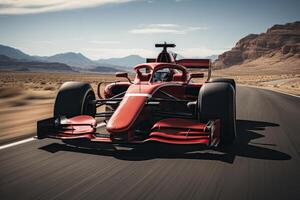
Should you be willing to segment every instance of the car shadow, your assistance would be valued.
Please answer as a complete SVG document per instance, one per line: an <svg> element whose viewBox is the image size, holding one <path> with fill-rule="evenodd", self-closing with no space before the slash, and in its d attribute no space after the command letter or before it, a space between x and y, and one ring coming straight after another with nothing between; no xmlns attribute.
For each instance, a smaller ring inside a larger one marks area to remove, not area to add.
<svg viewBox="0 0 300 200"><path fill-rule="evenodd" d="M157 143L149 143L137 145L133 148L124 148L124 146L115 146L108 144L98 144L87 142L73 143L75 142L63 143L53 143L39 148L52 153L60 151L67 151L90 154L105 156L111 156L122 160L135 161L139 161L162 158L165 159L193 159L216 160L232 164L237 156L257 159L270 160L290 160L291 156L283 152L271 148L276 146L276 144L268 144L253 142L251 141L255 139L264 137L264 135L257 132L258 131L264 131L268 127L279 127L279 124L259 121L237 120L237 137L234 145L224 148L207 149L207 147L202 147L198 145L172 145Z"/></svg>

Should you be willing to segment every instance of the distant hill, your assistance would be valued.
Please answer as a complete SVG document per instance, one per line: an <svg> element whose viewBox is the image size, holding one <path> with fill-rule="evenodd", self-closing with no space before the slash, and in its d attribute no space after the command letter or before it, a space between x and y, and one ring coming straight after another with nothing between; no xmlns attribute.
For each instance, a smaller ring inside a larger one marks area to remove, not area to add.
<svg viewBox="0 0 300 200"><path fill-rule="evenodd" d="M127 71L132 71L133 67L138 64L145 63L147 58L137 55L131 55L119 58L115 58L101 59L94 61L88 58L80 53L69 52L65 53L56 54L52 56L32 56L25 53L17 49L8 46L0 45L0 55L4 55L16 59L26 61L31 61L34 63L60 63L64 64L73 69L73 71L86 72L88 71L93 72L103 72L108 73L106 72ZM177 54L177 60L185 58L181 55ZM216 56L212 55L211 57L206 57L214 60Z"/></svg>
<svg viewBox="0 0 300 200"><path fill-rule="evenodd" d="M71 52L58 54L51 56L31 56L17 49L4 45L0 45L0 52L2 65L1 69L20 70L21 68L25 71L32 71L47 70L54 71L52 70L71 71L94 71L101 72L101 70L106 73L110 72L123 71L115 68L123 68L121 67L110 64L99 65L99 63L93 61L86 57L80 53L75 53ZM60 66L63 69L59 69Z"/></svg>
<svg viewBox="0 0 300 200"><path fill-rule="evenodd" d="M205 57L207 59L209 59L213 62L218 59L218 55L213 55Z"/></svg>
<svg viewBox="0 0 300 200"><path fill-rule="evenodd" d="M91 72L100 72L105 73L118 72L125 71L123 70L118 69L102 66L98 66L94 68L89 70Z"/></svg>
<svg viewBox="0 0 300 200"><path fill-rule="evenodd" d="M96 66L97 66L97 64L82 54L80 53L68 52L66 53L56 54L52 56L46 57L36 57L37 59L48 62L57 62L64 63L70 66L85 68L92 68Z"/></svg>
<svg viewBox="0 0 300 200"><path fill-rule="evenodd" d="M3 55L8 57L11 58L22 60L32 60L35 59L31 56L27 54L26 54L19 50L8 46L2 45L0 45L0 55Z"/></svg>
<svg viewBox="0 0 300 200"><path fill-rule="evenodd" d="M136 65L141 63L145 63L146 59L138 55L130 55L125 57L119 58L114 58L104 59L100 59L96 61L99 64L103 64L101 65L109 64L119 66L121 67L132 68Z"/></svg>
<svg viewBox="0 0 300 200"><path fill-rule="evenodd" d="M177 54L176 59L177 60L186 58L180 54L176 53Z"/></svg>
<svg viewBox="0 0 300 200"><path fill-rule="evenodd" d="M215 69L219 69L226 68L236 66L242 67L261 66L265 66L270 68L270 66L284 67L287 71L289 67L300 70L299 66L300 62L300 22L298 22L283 24L285 25L275 25L268 29L265 33L257 34L250 34L238 41L235 46L229 51L227 51L220 55L214 64Z"/></svg>
<svg viewBox="0 0 300 200"><path fill-rule="evenodd" d="M0 68L1 70L20 71L50 71L71 72L75 72L71 67L65 64L61 63L54 63L34 61L27 61L11 58L5 55L0 55Z"/></svg>
<svg viewBox="0 0 300 200"><path fill-rule="evenodd" d="M175 53L176 55L176 60L184 59L185 57L178 53L170 50L167 50L174 55ZM156 58L156 57L155 56L155 58Z"/></svg>

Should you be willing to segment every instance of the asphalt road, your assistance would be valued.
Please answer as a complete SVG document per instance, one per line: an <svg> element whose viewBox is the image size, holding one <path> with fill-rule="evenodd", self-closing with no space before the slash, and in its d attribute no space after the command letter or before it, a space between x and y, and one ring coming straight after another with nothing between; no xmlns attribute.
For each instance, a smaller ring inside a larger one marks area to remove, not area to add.
<svg viewBox="0 0 300 200"><path fill-rule="evenodd" d="M115 152L109 145L97 150L80 149L65 145L55 140L47 139L39 141L37 140L5 149L0 151L0 199L132 199L252 199L300 199L300 98L285 95L265 90L243 87L238 87L237 98L238 137L235 145L231 148L219 150L199 150L197 146L182 147L165 145L151 145L130 150L122 148Z"/></svg>

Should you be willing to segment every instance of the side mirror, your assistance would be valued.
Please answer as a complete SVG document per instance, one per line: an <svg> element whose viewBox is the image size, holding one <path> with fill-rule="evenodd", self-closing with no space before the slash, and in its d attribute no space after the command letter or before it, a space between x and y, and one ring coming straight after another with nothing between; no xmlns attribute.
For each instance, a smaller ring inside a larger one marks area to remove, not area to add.
<svg viewBox="0 0 300 200"><path fill-rule="evenodd" d="M187 82L188 83L189 83L191 79L196 78L204 78L204 73L193 73L189 75L191 76L190 77Z"/></svg>
<svg viewBox="0 0 300 200"><path fill-rule="evenodd" d="M129 79L128 74L127 72L116 72L115 76L116 74L116 77L120 77L125 78L131 83L133 82Z"/></svg>
<svg viewBox="0 0 300 200"><path fill-rule="evenodd" d="M128 73L126 72L116 72L115 76L116 74L116 77L120 77L127 78L128 77Z"/></svg>

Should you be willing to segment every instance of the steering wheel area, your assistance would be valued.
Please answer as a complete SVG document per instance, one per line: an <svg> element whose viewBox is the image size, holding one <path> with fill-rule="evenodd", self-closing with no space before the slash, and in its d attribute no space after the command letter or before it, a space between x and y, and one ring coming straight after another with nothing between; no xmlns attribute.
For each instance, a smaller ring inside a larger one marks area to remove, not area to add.
<svg viewBox="0 0 300 200"><path fill-rule="evenodd" d="M172 70L169 68L164 68L160 69L154 72L152 80L154 82L167 82L172 81L173 74L174 74L173 70Z"/></svg>

